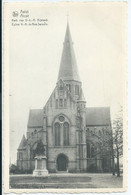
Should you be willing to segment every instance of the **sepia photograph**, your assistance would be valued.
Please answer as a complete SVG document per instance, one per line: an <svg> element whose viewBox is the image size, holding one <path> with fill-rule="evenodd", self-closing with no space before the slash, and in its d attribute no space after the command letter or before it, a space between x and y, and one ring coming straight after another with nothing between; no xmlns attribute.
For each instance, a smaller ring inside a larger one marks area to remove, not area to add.
<svg viewBox="0 0 131 195"><path fill-rule="evenodd" d="M24 192L121 192L126 190L127 164L126 144L127 132L127 117L126 108L127 104L126 89L126 84L127 80L126 75L127 64L126 59L127 55L126 50L126 10L127 4L124 2L90 2L86 3L78 2L73 3L69 2L49 3L22 3L4 3L4 40L5 44L4 55L4 93L5 97L4 108L4 140L5 162L4 166L5 192L15 192L19 193Z"/></svg>

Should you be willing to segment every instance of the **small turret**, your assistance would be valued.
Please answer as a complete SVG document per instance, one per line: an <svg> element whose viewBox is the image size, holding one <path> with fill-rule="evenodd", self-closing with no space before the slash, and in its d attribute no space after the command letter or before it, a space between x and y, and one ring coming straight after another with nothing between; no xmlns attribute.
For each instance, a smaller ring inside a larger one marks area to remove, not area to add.
<svg viewBox="0 0 131 195"><path fill-rule="evenodd" d="M77 104L80 111L84 111L86 107L86 102L82 89L81 89L79 97L77 101Z"/></svg>

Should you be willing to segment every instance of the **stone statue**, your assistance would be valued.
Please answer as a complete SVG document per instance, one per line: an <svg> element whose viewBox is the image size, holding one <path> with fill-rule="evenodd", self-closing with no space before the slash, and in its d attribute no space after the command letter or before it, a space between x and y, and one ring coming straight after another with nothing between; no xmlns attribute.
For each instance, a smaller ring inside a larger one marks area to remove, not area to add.
<svg viewBox="0 0 131 195"><path fill-rule="evenodd" d="M46 163L47 165L46 161L47 159L45 155L45 150L44 145L42 141L43 140L39 140L39 141L36 148L35 153L35 168L33 172L33 176L43 176L48 175L48 171L46 167Z"/></svg>
<svg viewBox="0 0 131 195"><path fill-rule="evenodd" d="M40 140L37 145L35 152L35 154L39 156L40 155L45 155L45 151L44 144L43 145L42 140Z"/></svg>

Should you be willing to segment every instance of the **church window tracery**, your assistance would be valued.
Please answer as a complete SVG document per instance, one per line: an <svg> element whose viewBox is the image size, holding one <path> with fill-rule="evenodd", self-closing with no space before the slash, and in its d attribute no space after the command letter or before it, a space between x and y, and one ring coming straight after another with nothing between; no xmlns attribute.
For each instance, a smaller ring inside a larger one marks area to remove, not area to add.
<svg viewBox="0 0 131 195"><path fill-rule="evenodd" d="M65 118L63 116L59 116L59 118L60 122L64 122Z"/></svg>
<svg viewBox="0 0 131 195"><path fill-rule="evenodd" d="M101 136L101 131L99 129L99 136Z"/></svg>
<svg viewBox="0 0 131 195"><path fill-rule="evenodd" d="M71 84L66 84L67 87L70 92L71 92Z"/></svg>
<svg viewBox="0 0 131 195"><path fill-rule="evenodd" d="M23 158L23 153L21 152L19 152L19 159L22 160Z"/></svg>
<svg viewBox="0 0 131 195"><path fill-rule="evenodd" d="M55 123L55 144L56 146L60 146L60 125L57 121L57 123Z"/></svg>
<svg viewBox="0 0 131 195"><path fill-rule="evenodd" d="M64 99L64 107L67 107L67 101L68 100Z"/></svg>
<svg viewBox="0 0 131 195"><path fill-rule="evenodd" d="M87 146L87 158L93 158L95 155L95 147L93 143L89 143L88 141Z"/></svg>
<svg viewBox="0 0 131 195"><path fill-rule="evenodd" d="M60 115L55 119L53 127L54 127L54 145L57 146L68 146L69 144L69 139L70 129L70 125L69 121L67 117L61 114L62 115Z"/></svg>
<svg viewBox="0 0 131 195"><path fill-rule="evenodd" d="M56 99L56 108L66 108L67 106L67 100L62 98L58 99L60 100Z"/></svg>
<svg viewBox="0 0 131 195"><path fill-rule="evenodd" d="M59 87L60 90L63 90L63 84L61 80Z"/></svg>
<svg viewBox="0 0 131 195"><path fill-rule="evenodd" d="M64 128L63 137L64 135L63 139L64 137L64 144L65 146L69 145L69 125L66 121L63 126Z"/></svg>
<svg viewBox="0 0 131 195"><path fill-rule="evenodd" d="M91 144L87 143L87 158L90 158L90 145Z"/></svg>
<svg viewBox="0 0 131 195"><path fill-rule="evenodd" d="M56 108L58 108L58 99L56 99Z"/></svg>
<svg viewBox="0 0 131 195"><path fill-rule="evenodd" d="M92 146L91 149L91 157L94 157L94 146Z"/></svg>
<svg viewBox="0 0 131 195"><path fill-rule="evenodd" d="M60 90L63 90L63 86L61 84L60 86Z"/></svg>
<svg viewBox="0 0 131 195"><path fill-rule="evenodd" d="M59 106L62 107L63 107L63 99L60 99L59 102Z"/></svg>

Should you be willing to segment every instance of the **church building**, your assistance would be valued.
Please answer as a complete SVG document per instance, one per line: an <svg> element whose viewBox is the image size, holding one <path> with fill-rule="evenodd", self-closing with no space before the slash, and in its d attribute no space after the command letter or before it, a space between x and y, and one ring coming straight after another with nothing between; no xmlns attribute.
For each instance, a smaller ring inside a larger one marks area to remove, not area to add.
<svg viewBox="0 0 131 195"><path fill-rule="evenodd" d="M41 142L43 143L46 157L47 157L47 169L49 173L62 172L69 172L73 173L78 172L110 172L112 167L111 151L111 147L106 148L102 148L102 139L104 143L106 137L111 131L110 107L86 107L86 102L83 91L82 87L82 83L79 76L70 30L68 22L63 46L63 50L61 59L59 72L57 81L56 86L52 93L47 102L42 109L31 109L29 114L26 137L24 134L17 151L17 165L19 170L27 172L33 172L35 165L35 158L37 145Z"/></svg>

